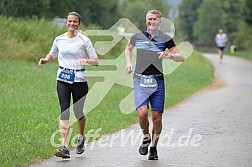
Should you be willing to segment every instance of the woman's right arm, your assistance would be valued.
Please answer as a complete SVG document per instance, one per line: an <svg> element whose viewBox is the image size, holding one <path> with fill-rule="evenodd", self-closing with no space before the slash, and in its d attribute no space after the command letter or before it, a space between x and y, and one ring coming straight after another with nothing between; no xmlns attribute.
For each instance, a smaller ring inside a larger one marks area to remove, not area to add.
<svg viewBox="0 0 252 167"><path fill-rule="evenodd" d="M41 57L38 63L38 66L41 66L52 61L53 59L53 58L49 53L46 57L42 58Z"/></svg>

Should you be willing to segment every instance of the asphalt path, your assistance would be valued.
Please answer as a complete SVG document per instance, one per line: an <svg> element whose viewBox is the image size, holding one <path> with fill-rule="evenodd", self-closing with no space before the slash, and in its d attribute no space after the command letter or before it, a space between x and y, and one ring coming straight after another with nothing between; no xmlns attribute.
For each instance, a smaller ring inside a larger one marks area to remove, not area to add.
<svg viewBox="0 0 252 167"><path fill-rule="evenodd" d="M115 167L153 167L151 166L160 167L211 167L252 167L252 68L252 61L230 56L225 56L222 64L219 64L218 58L216 54L203 54L213 65L215 69L215 80L213 84L196 93L182 102L167 109L163 116L163 130L160 138L158 150L159 160L155 161L148 160L148 156L141 156L138 152L138 148L141 142L141 133L138 123L129 127L86 144L86 151L81 155L76 155L75 150L71 150L71 158L67 160L62 160L61 158L55 157L39 162L32 166L37 167L65 167L74 166L79 167L83 166L94 167Z"/></svg>

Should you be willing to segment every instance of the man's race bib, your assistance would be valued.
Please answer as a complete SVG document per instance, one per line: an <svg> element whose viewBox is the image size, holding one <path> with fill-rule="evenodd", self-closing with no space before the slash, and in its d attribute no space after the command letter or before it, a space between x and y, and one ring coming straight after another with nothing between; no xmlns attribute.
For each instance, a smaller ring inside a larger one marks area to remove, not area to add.
<svg viewBox="0 0 252 167"><path fill-rule="evenodd" d="M145 87L156 87L157 85L157 81L154 75L141 75L140 82L140 86Z"/></svg>
<svg viewBox="0 0 252 167"><path fill-rule="evenodd" d="M58 78L58 80L72 84L74 81L75 77L75 73L72 71L67 70L63 70L59 73Z"/></svg>

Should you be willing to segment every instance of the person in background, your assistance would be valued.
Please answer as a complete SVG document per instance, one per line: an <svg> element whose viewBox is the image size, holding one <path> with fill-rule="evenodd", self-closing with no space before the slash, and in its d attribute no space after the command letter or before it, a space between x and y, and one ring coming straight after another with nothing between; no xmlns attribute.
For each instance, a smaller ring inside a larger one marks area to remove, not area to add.
<svg viewBox="0 0 252 167"><path fill-rule="evenodd" d="M59 149L56 150L55 155L58 157L66 158L70 158L70 155L68 147L68 138L70 126L69 124L71 95L73 100L73 108L75 116L78 122L78 141L76 149L76 154L81 154L85 151L84 143L85 139L84 132L86 120L83 110L85 99L88 92L88 88L87 79L85 72L85 64L95 65L99 65L98 57L92 44L89 38L79 32L81 17L77 12L71 12L67 15L66 22L67 32L56 37L50 50L46 57L40 59L37 65L41 66L52 61L58 56L58 60L59 68L57 72L57 92L61 111L59 123L59 128L62 145Z"/></svg>
<svg viewBox="0 0 252 167"><path fill-rule="evenodd" d="M237 51L237 45L235 41L233 41L232 45L230 47L230 53L233 54Z"/></svg>
<svg viewBox="0 0 252 167"><path fill-rule="evenodd" d="M154 10L149 10L146 15L146 23L147 29L142 32L134 34L127 45L125 51L125 56L127 65L125 69L127 73L131 73L133 71L132 58L133 49L135 46L137 51L136 64L134 70L134 98L136 109L138 113L138 117L140 126L143 132L143 140L141 145L138 152L142 155L147 155L149 151L148 160L157 160L158 158L157 150L158 140L162 130L162 116L164 109L165 92L165 88L162 64L163 59L171 59L177 62L182 62L186 59L184 57L177 47L172 38L163 32L159 30L159 26L161 22L161 12ZM148 113L149 103L151 104L153 129L152 130L152 136L150 135L149 128ZM151 145L149 150L148 149L149 145Z"/></svg>
<svg viewBox="0 0 252 167"><path fill-rule="evenodd" d="M118 33L124 33L125 31L125 26L124 28L123 23L120 23L116 30L117 30Z"/></svg>
<svg viewBox="0 0 252 167"><path fill-rule="evenodd" d="M225 49L228 39L228 36L224 33L223 29L219 29L218 32L218 34L216 34L215 38L215 42L218 50L219 59L221 65L222 62L224 49Z"/></svg>

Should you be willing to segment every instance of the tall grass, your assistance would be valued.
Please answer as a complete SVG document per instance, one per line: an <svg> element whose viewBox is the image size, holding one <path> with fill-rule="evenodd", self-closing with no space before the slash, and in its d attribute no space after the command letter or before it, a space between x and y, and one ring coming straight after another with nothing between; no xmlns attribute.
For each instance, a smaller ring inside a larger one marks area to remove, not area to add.
<svg viewBox="0 0 252 167"><path fill-rule="evenodd" d="M65 26L59 27L55 27L50 20L42 19L37 19L35 18L28 20L12 18L8 18L0 15L0 20L1 24L0 29L0 58L8 58L25 60L32 61L37 61L41 57L48 53L51 46L55 37L67 31ZM81 25L81 30L88 29L96 29L99 27L92 25L89 27L85 27Z"/></svg>
<svg viewBox="0 0 252 167"><path fill-rule="evenodd" d="M8 18L1 16L0 17L1 24L0 29L1 37L0 44L0 53L1 51L0 58L7 58L27 60L36 60L40 57L44 56L48 51L56 35L61 33L66 30L62 28L57 28L53 27L51 23L47 20L42 20L34 19L26 21L22 19L18 19Z"/></svg>

